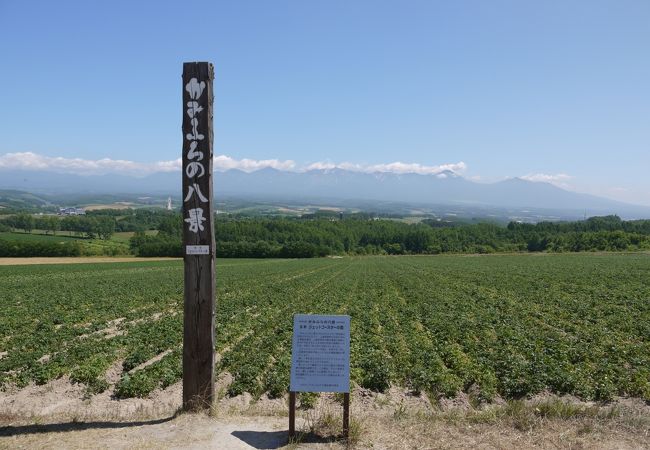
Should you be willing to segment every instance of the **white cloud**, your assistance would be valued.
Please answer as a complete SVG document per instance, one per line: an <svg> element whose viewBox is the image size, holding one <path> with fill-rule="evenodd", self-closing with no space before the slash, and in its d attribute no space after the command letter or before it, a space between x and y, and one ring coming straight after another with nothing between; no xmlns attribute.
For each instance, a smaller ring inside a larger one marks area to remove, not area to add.
<svg viewBox="0 0 650 450"><path fill-rule="evenodd" d="M213 166L214 170L223 171L234 169L238 169L247 172L251 172L266 168L271 168L284 171L292 171L296 166L295 162L291 160L287 160L283 161L275 159L265 160L260 160L246 159L238 160L225 155L218 155L213 158Z"/></svg>
<svg viewBox="0 0 650 450"><path fill-rule="evenodd" d="M112 173L139 176L143 176L159 172L171 172L180 171L182 166L181 158L174 160L145 163L126 160L117 160L106 158L95 160L76 158L51 157L29 152L9 153L0 156L0 169L48 171L79 174L80 175L92 175ZM294 161L264 160L257 160L247 159L237 160L224 155L219 155L213 158L214 170L223 171L231 169L237 169L250 172L264 168L271 167L280 170L292 170L295 166Z"/></svg>
<svg viewBox="0 0 650 450"><path fill-rule="evenodd" d="M114 173L133 175L146 175L156 172L173 172L181 169L181 159L148 163L143 163L126 160L115 160L107 158L96 160L90 160L78 158L50 157L30 152L23 152L19 153L8 153L0 156L0 169L8 169L49 171L87 175Z"/></svg>
<svg viewBox="0 0 650 450"><path fill-rule="evenodd" d="M562 173L558 174L548 174L538 173L536 174L531 174L525 175L521 177L522 179L534 182L538 182L555 183L564 182L573 178L573 177L567 174Z"/></svg>
<svg viewBox="0 0 650 450"><path fill-rule="evenodd" d="M412 173L427 175L434 175L447 176L442 172L449 171L459 174L466 170L467 165L463 162L433 166L428 166L415 163L392 162L392 163L368 165L356 164L345 162L336 164L328 162L316 162L305 167L304 170L325 170L340 169L357 172L370 173L380 172L385 173L395 173L399 174Z"/></svg>
<svg viewBox="0 0 650 450"><path fill-rule="evenodd" d="M571 184L567 182L575 177L564 173L554 174L548 174L538 173L536 174L530 174L519 177L523 179L534 182L541 182L548 183L566 190L571 190L573 191L577 189Z"/></svg>
<svg viewBox="0 0 650 450"><path fill-rule="evenodd" d="M94 175L112 173L137 176L143 176L159 172L173 172L181 170L182 162L180 158L173 160L147 163L124 160L117 160L106 158L95 160L76 158L52 157L30 152L0 154L0 169L48 171L79 174L84 175ZM464 162L434 166L429 166L413 163L394 162L385 164L364 165L347 162L342 163L318 162L310 164L304 167L300 167L292 160L283 160L273 159L263 160L247 159L236 159L226 155L218 155L213 158L213 166L215 171L223 171L234 169L251 172L266 168L271 168L283 171L293 171L300 172L319 169L324 170L341 169L363 173L386 172L402 174L409 173L438 175L442 177L446 176L445 171L449 171L460 174L468 168Z"/></svg>

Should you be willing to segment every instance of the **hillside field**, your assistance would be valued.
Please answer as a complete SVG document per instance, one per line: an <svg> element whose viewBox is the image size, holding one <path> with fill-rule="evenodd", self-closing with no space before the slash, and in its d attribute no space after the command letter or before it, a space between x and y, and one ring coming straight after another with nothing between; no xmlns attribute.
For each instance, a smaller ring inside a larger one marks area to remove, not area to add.
<svg viewBox="0 0 650 450"><path fill-rule="evenodd" d="M60 232L56 235L46 234L44 230L32 230L32 233L14 232L0 232L0 239L11 241L47 242L65 242L80 241L83 239L76 236L72 236L67 232Z"/></svg>
<svg viewBox="0 0 650 450"><path fill-rule="evenodd" d="M59 232L55 235L47 233L43 230L32 230L32 233L12 232L0 232L0 255L14 257L98 256L122 256L130 254L128 243L128 238L134 233L116 233L112 240L90 239L79 236L71 236L69 232ZM63 251L63 247L67 249L67 252ZM12 247L17 247L13 251Z"/></svg>
<svg viewBox="0 0 650 450"><path fill-rule="evenodd" d="M481 400L522 397L544 391L573 395L586 400L606 400L620 395L650 399L650 254L586 254L526 255L360 257L271 260L217 260L217 331L218 371L233 375L226 394L283 395L288 389L293 313L350 314L352 322L351 366L352 382L376 391L386 390L391 383L435 396L453 396L461 390ZM65 375L87 387L88 395L109 389L118 397L146 396L156 389L168 387L181 379L183 263L179 261L0 267L0 383L3 387L42 384ZM122 372L115 386L106 381L106 371L118 363Z"/></svg>

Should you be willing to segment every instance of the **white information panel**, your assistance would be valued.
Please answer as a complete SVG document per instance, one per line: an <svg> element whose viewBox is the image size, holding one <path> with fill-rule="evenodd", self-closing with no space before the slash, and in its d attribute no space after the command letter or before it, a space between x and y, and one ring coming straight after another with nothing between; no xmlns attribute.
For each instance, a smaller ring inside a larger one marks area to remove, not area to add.
<svg viewBox="0 0 650 450"><path fill-rule="evenodd" d="M189 255L208 255L209 253L209 245L187 245L186 248L186 254Z"/></svg>
<svg viewBox="0 0 650 450"><path fill-rule="evenodd" d="M299 392L349 392L350 386L350 317L342 315L312 315L296 314L294 318L294 325L292 345L292 360L290 380L290 391Z"/></svg>

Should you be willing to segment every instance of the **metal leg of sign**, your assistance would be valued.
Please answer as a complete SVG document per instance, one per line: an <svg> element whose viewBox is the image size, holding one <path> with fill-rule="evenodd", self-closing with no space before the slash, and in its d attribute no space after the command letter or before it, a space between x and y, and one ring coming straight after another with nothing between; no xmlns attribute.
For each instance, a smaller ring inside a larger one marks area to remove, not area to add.
<svg viewBox="0 0 650 450"><path fill-rule="evenodd" d="M296 392L290 390L289 395L289 438L292 439L295 437L295 424L296 402ZM344 393L343 414L343 438L347 440L349 437L350 393Z"/></svg>
<svg viewBox="0 0 650 450"><path fill-rule="evenodd" d="M295 423L296 401L296 392L290 390L289 397L289 437L290 439L295 437Z"/></svg>
<svg viewBox="0 0 650 450"><path fill-rule="evenodd" d="M348 440L349 434L349 418L350 398L350 394L348 393L344 393L344 403L343 408L344 406L343 415L343 437Z"/></svg>

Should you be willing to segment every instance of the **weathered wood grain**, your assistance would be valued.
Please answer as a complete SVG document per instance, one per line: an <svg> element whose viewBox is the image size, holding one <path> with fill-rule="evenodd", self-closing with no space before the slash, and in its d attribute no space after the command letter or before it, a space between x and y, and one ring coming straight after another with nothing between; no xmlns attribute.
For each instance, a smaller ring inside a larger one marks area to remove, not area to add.
<svg viewBox="0 0 650 450"><path fill-rule="evenodd" d="M182 124L183 146L182 196L183 200L183 245L184 253L187 245L208 245L210 250L208 255L184 255L184 329L183 352L183 409L201 409L210 408L214 399L215 329L215 243L213 227L213 172L212 167L213 145L213 84L214 72L213 65L207 62L184 63L182 76L183 102L183 119ZM187 135L193 133L194 129L188 109L188 102L197 101L203 109L193 114L198 121L197 132L205 137L201 140L188 139ZM187 220L191 210L197 211L200 207L204 220L201 224L203 229L193 233ZM206 85L199 99L192 98L186 87L193 77ZM195 190L186 202L186 198L195 185L199 188L207 203L203 201ZM194 172L189 165L193 162L199 162L205 170ZM192 141L198 145L193 150L194 156L198 151L203 154L200 161L196 155L190 159Z"/></svg>

